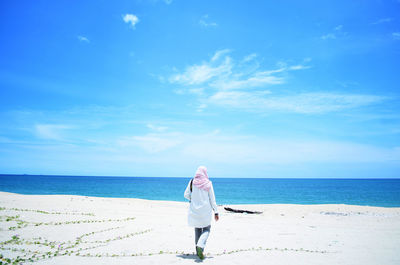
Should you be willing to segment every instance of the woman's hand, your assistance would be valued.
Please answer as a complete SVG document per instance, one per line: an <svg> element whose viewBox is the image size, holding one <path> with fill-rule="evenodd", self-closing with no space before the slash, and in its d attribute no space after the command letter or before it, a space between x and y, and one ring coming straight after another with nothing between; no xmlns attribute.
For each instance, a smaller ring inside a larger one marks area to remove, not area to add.
<svg viewBox="0 0 400 265"><path fill-rule="evenodd" d="M218 221L219 219L219 215L217 214L214 215L215 221Z"/></svg>

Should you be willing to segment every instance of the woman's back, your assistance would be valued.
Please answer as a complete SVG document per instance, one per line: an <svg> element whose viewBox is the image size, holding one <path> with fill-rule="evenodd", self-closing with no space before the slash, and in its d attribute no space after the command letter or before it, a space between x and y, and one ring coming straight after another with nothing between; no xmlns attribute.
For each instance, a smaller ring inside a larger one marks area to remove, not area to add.
<svg viewBox="0 0 400 265"><path fill-rule="evenodd" d="M214 209L215 212L217 212L217 204L216 206L214 191L212 185L208 191L201 189L194 185L192 185L192 190L190 193L190 182L185 192L185 197L190 200L190 204L188 216L188 224L193 227L203 227L207 226L211 224L212 210Z"/></svg>

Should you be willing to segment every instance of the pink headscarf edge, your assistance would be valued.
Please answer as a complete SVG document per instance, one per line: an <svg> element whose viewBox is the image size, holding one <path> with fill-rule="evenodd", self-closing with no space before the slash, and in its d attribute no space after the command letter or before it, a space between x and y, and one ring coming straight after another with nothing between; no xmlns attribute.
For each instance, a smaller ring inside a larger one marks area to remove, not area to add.
<svg viewBox="0 0 400 265"><path fill-rule="evenodd" d="M199 166L196 172L193 182L194 185L200 189L207 191L209 191L211 187L212 183L209 179L207 172L207 168L204 166Z"/></svg>

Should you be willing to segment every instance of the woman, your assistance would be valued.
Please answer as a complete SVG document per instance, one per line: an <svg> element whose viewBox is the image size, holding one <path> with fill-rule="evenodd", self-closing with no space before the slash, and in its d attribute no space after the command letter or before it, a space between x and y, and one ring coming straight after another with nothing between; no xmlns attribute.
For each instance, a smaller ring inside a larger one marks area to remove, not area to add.
<svg viewBox="0 0 400 265"><path fill-rule="evenodd" d="M200 166L197 170L194 178L189 183L185 191L184 196L186 199L190 200L190 205L188 215L188 224L195 228L195 236L196 252L200 259L204 259L204 255L203 252L210 232L212 211L213 209L215 221L219 220L218 212L212 183L209 179L206 167Z"/></svg>

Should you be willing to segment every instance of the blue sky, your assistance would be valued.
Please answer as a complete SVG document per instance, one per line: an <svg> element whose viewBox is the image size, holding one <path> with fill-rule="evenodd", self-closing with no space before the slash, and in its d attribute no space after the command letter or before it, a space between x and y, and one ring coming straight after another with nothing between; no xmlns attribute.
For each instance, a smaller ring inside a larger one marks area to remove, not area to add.
<svg viewBox="0 0 400 265"><path fill-rule="evenodd" d="M211 177L320 177L325 178L400 177L400 2L395 0L379 1L185 1L181 0L97 1L0 1L0 173L135 176L191 177L199 165L207 165Z"/></svg>

